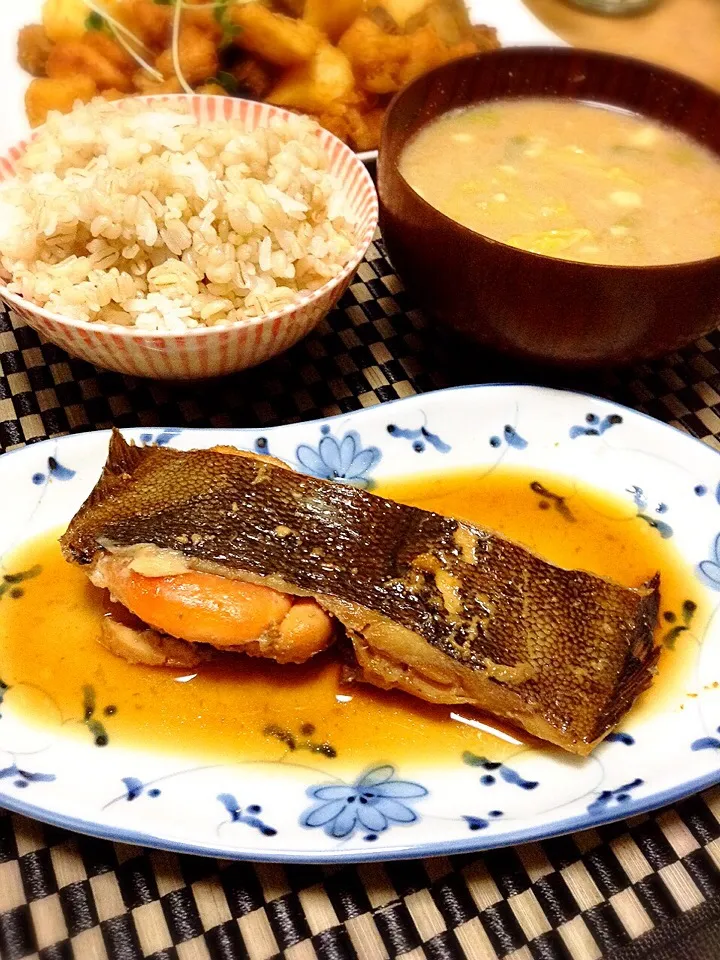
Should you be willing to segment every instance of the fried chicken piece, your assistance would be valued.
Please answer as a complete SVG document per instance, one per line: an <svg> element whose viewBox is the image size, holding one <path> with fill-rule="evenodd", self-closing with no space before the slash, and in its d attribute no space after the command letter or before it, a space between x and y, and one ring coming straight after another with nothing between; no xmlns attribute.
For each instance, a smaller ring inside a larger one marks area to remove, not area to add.
<svg viewBox="0 0 720 960"><path fill-rule="evenodd" d="M318 124L338 138L349 145L351 145L350 125L348 119L348 111L341 105L335 110L328 110L321 113L308 114L319 123Z"/></svg>
<svg viewBox="0 0 720 960"><path fill-rule="evenodd" d="M350 131L350 142L358 152L374 150L379 147L383 122L385 114L385 108L377 107L365 112L361 111L355 108L350 108L347 112L348 123Z"/></svg>
<svg viewBox="0 0 720 960"><path fill-rule="evenodd" d="M410 42L408 56L398 70L397 75L400 89L422 74L448 61L472 54L476 52L475 44L470 40L451 46L443 41L432 26L428 25L417 30L407 38Z"/></svg>
<svg viewBox="0 0 720 960"><path fill-rule="evenodd" d="M311 59L323 39L321 33L309 23L273 12L258 2L234 4L228 11L228 18L240 31L234 39L236 45L275 65L282 67L290 67L305 63Z"/></svg>
<svg viewBox="0 0 720 960"><path fill-rule="evenodd" d="M111 63L126 73L136 67L136 62L131 56L117 41L107 34L97 30L93 30L86 33L82 39L83 43L101 55Z"/></svg>
<svg viewBox="0 0 720 960"><path fill-rule="evenodd" d="M152 0L124 0L129 11L126 17L130 29L147 47L155 51L161 51L170 46L172 38L173 4L159 4ZM196 0L195 4L190 0L184 0L180 23L181 27L180 34L186 28L193 28L200 31L212 39L216 44L222 39L222 28L214 16L218 8L209 4L206 0Z"/></svg>
<svg viewBox="0 0 720 960"><path fill-rule="evenodd" d="M130 0L128 17L130 29L149 49L161 50L168 46L171 40L173 8L169 5L160 5L151 0Z"/></svg>
<svg viewBox="0 0 720 960"><path fill-rule="evenodd" d="M202 95L223 96L227 96L227 92L224 87L218 83L212 82L202 84L195 88L195 92Z"/></svg>
<svg viewBox="0 0 720 960"><path fill-rule="evenodd" d="M158 81L144 70L140 69L134 74L132 79L135 91L145 95L156 95L182 93L183 88L178 78L174 76L162 81Z"/></svg>
<svg viewBox="0 0 720 960"><path fill-rule="evenodd" d="M182 28L192 27L206 34L218 45L222 39L223 33L222 25L216 17L218 7L209 5L206 0L186 0L182 11L181 24Z"/></svg>
<svg viewBox="0 0 720 960"><path fill-rule="evenodd" d="M399 35L402 31L398 24L385 6L371 6L366 9L365 15L375 23L384 32L391 35Z"/></svg>
<svg viewBox="0 0 720 960"><path fill-rule="evenodd" d="M438 35L446 44L453 46L471 38L472 25L464 0L430 0L423 9L405 23L404 32L409 34L422 27L428 25L432 26Z"/></svg>
<svg viewBox="0 0 720 960"><path fill-rule="evenodd" d="M152 0L126 0L130 10L129 17L131 30L143 43L149 49L158 53L167 52L172 42L173 4L158 4ZM184 0L180 20L180 40L186 30L199 31L190 35L191 40L201 34L217 47L222 37L222 27L215 18L215 13L218 8L208 4L207 0L197 0L196 7L188 0ZM201 79L205 79L213 74L207 74Z"/></svg>
<svg viewBox="0 0 720 960"><path fill-rule="evenodd" d="M95 48L87 39L71 40L54 45L47 59L47 76L52 79L72 79L80 76L92 79L99 90L112 88L126 92L132 91L132 83L129 71L118 66Z"/></svg>
<svg viewBox="0 0 720 960"><path fill-rule="evenodd" d="M46 75L46 64L52 45L43 26L39 24L30 24L21 28L18 35L17 56L19 66L25 71L35 77L42 77Z"/></svg>
<svg viewBox="0 0 720 960"><path fill-rule="evenodd" d="M278 1L273 5L277 7L285 14L298 18L302 17L305 5L305 0L276 0Z"/></svg>
<svg viewBox="0 0 720 960"><path fill-rule="evenodd" d="M103 90L100 95L104 100L109 101L114 101L126 98L128 94L113 88L108 88L110 89Z"/></svg>
<svg viewBox="0 0 720 960"><path fill-rule="evenodd" d="M370 107L365 103L354 105L340 103L331 106L325 111L312 114L319 124L359 152L374 150L378 148L385 111L385 107Z"/></svg>
<svg viewBox="0 0 720 960"><path fill-rule="evenodd" d="M272 75L267 67L257 59L253 57L247 57L230 69L231 74L237 82L239 95L259 100L264 98L271 88L273 81Z"/></svg>
<svg viewBox="0 0 720 960"><path fill-rule="evenodd" d="M458 44L451 45L442 40L434 26L425 25L406 35L393 35L386 33L371 17L359 17L341 38L338 45L351 62L357 81L363 90L378 94L390 94L397 91L421 74L450 60L477 52L477 43L473 36Z"/></svg>
<svg viewBox="0 0 720 960"><path fill-rule="evenodd" d="M75 75L62 79L36 78L31 81L25 95L25 109L31 127L37 127L45 122L50 111L57 110L63 113L69 113L76 101L88 102L97 94L97 87L91 76Z"/></svg>
<svg viewBox="0 0 720 960"><path fill-rule="evenodd" d="M399 71L405 63L409 53L409 37L389 35L369 17L360 17L341 37L338 46L350 61L355 75L362 89L379 94L385 94L397 91L400 85L398 77Z"/></svg>
<svg viewBox="0 0 720 960"><path fill-rule="evenodd" d="M483 52L499 48L500 45L495 28L483 25L472 24L465 0L433 0L426 9L426 23L432 26L443 41L453 48L458 48L463 44L471 43L474 48L469 52ZM454 56L459 55L455 49Z"/></svg>
<svg viewBox="0 0 720 960"><path fill-rule="evenodd" d="M472 38L479 53L480 52L485 52L497 49L501 46L498 38L496 29L486 25L473 25L471 30L472 34Z"/></svg>
<svg viewBox="0 0 720 960"><path fill-rule="evenodd" d="M219 64L217 46L210 36L195 27L183 27L178 40L178 59L181 72L187 83L191 85L200 83L214 76L217 72ZM156 58L155 65L165 78L175 77L175 71L172 48L166 50Z"/></svg>

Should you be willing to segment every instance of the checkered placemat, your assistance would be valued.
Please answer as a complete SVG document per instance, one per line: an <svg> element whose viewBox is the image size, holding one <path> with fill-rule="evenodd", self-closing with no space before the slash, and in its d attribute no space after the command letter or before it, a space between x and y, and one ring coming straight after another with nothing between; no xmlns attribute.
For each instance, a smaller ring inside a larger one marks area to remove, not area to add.
<svg viewBox="0 0 720 960"><path fill-rule="evenodd" d="M720 790L713 790L659 814L563 838L470 856L328 868L227 862L160 852L73 835L18 817L0 814L0 955L5 960L37 955L44 960L109 958L113 960L269 960L280 955L292 960L376 960L399 957L405 960L579 960L644 958L642 936L655 935L653 954L672 938L678 919L704 909L703 922L683 931L683 944L691 933L711 936L715 924L720 932ZM668 957L716 960L719 952L688 954L680 947Z"/></svg>
<svg viewBox="0 0 720 960"><path fill-rule="evenodd" d="M0 812L0 960L40 957L44 960L266 960L282 955L290 960L499 960L717 960L720 956L720 788L655 814L565 838L472 856L332 868L259 865L180 856L86 838ZM0 451L60 434L112 426L262 426L326 416L453 384L514 381L577 389L612 398L681 428L720 450L720 332L656 363L618 371L574 374L540 370L457 343L454 336L427 324L394 274L379 240L372 246L341 306L306 341L261 368L209 384L159 384L101 371L39 341L34 332L0 312Z"/></svg>

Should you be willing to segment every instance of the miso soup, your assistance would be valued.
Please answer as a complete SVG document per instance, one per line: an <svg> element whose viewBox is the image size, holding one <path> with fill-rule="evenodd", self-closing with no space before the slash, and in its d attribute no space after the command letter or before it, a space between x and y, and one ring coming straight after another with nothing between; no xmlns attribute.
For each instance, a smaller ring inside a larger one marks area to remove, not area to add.
<svg viewBox="0 0 720 960"><path fill-rule="evenodd" d="M400 171L411 187L431 205L454 220L486 236L532 252L566 259L614 265L649 265L691 261L720 255L720 158L680 132L632 114L599 105L552 99L495 100L449 113L422 128L401 155Z"/></svg>

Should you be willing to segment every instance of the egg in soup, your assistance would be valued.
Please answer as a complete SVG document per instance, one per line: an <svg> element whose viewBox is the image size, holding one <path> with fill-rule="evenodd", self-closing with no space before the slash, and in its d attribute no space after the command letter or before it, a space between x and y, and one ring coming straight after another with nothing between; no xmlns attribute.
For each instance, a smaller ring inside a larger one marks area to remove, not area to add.
<svg viewBox="0 0 720 960"><path fill-rule="evenodd" d="M407 182L428 203L453 220L492 239L539 254L590 263L636 266L686 262L720 255L720 158L682 133L639 116L604 106L574 101L530 98L492 101L451 112L424 126L407 146L400 159L400 171Z"/></svg>

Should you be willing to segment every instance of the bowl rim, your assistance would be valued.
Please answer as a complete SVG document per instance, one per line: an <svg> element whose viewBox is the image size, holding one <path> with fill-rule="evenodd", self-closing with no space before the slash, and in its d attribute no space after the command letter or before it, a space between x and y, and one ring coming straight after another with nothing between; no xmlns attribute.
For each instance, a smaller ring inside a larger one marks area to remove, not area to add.
<svg viewBox="0 0 720 960"><path fill-rule="evenodd" d="M8 304L36 315L46 321L80 330L136 340L143 340L199 338L234 331L256 328L290 316L300 308L304 308L316 302L352 276L363 259L376 233L379 216L379 206L377 190L366 165L350 147L325 128L317 125L324 147L338 144L350 160L350 168L356 170L365 186L369 186L372 200L369 226L354 242L352 256L339 273L315 290L302 294L290 304L260 316L213 326L202 326L182 331L152 331L95 321L79 320L49 310L9 290L5 281L0 278L0 297ZM142 96L131 98L147 104L169 102L190 104L194 98L202 96L204 100L229 101L264 107L274 116L278 115L287 119L298 115L276 105L237 97L180 93ZM18 141L0 154L0 160L11 156L16 152L22 155L31 141L44 129L44 125L34 129L28 138Z"/></svg>
<svg viewBox="0 0 720 960"><path fill-rule="evenodd" d="M386 110L382 128L378 164L383 165L382 146L391 122L393 113L401 99L416 86L450 72L462 64L488 58L521 60L527 55L543 55L549 59L568 60L578 56L609 63L623 63L663 75L667 80L681 83L715 99L720 113L720 93L706 84L673 70L636 57L579 47L533 45L504 47L476 53L442 64L423 74L395 94ZM393 170L426 211L440 218L440 222L455 227L463 237L480 239L497 248L539 261L566 265L574 269L581 268L590 272L607 271L634 273L681 272L693 267L720 265L720 254L706 258L660 264L613 264L567 259L534 252L503 242L471 228L450 217L431 204L415 190L400 171L399 162L402 153L412 138L408 138L392 163ZM612 101L586 101L569 96L547 97L547 99L572 100L612 107ZM699 143L696 138L678 129L689 139L715 155L720 165L720 148L714 150ZM416 130L413 137L426 126L455 109L450 107ZM628 111L662 126L661 122L638 111ZM512 98L491 97L473 102L479 104ZM539 99L542 95L520 96L514 99ZM378 171L378 194L380 191L380 165Z"/></svg>

